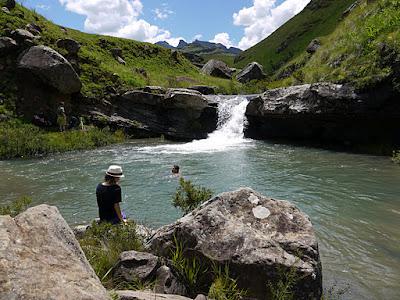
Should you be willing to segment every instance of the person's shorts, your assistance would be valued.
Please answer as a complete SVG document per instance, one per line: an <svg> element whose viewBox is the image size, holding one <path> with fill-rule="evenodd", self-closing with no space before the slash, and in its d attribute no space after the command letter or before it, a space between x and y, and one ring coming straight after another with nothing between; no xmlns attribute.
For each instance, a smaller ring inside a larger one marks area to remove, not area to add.
<svg viewBox="0 0 400 300"><path fill-rule="evenodd" d="M60 126L66 126L67 123L66 116L58 116L57 120L57 124Z"/></svg>

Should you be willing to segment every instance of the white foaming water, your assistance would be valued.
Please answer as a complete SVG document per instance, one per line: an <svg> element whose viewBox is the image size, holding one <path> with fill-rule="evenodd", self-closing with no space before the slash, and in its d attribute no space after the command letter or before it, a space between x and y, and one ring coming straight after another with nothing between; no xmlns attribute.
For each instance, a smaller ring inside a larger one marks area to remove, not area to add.
<svg viewBox="0 0 400 300"><path fill-rule="evenodd" d="M251 144L251 140L244 138L244 131L247 121L245 115L246 107L249 102L245 96L238 96L233 98L221 99L218 108L218 129L209 135L207 139L199 140L195 140L189 143L181 144L162 145L153 147L145 147L139 150L143 152L176 153L192 153L225 151L233 148L246 147Z"/></svg>

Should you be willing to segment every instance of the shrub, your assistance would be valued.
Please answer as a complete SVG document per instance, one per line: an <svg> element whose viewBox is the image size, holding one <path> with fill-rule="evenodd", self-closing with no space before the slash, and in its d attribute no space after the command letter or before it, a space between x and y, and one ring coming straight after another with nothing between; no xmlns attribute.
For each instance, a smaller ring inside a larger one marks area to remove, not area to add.
<svg viewBox="0 0 400 300"><path fill-rule="evenodd" d="M296 273L296 267L292 267L287 270L283 268L278 269L278 280L275 282L268 282L267 285L269 289L272 300L293 300L295 295L293 289L295 285L299 280L299 278Z"/></svg>
<svg viewBox="0 0 400 300"><path fill-rule="evenodd" d="M207 268L197 257L187 258L184 254L184 243L180 241L179 242L175 236L174 240L175 248L171 252L171 258L172 264L175 270L185 286L186 286L188 293L190 296L194 297L198 294L203 292L205 284L203 276L207 273Z"/></svg>
<svg viewBox="0 0 400 300"><path fill-rule="evenodd" d="M14 217L24 211L28 208L32 201L31 197L23 196L14 201L9 205L4 206L0 206L0 215L9 215L12 217Z"/></svg>
<svg viewBox="0 0 400 300"><path fill-rule="evenodd" d="M122 132L118 132L113 133L106 129L101 130L93 127L85 131L74 130L65 132L46 132L33 125L23 123L17 120L0 123L0 159L6 159L20 157L29 157L49 154L53 153L87 149L108 145L114 143L123 142L125 138Z"/></svg>
<svg viewBox="0 0 400 300"><path fill-rule="evenodd" d="M229 273L229 268L226 264L223 270L220 266L213 265L213 273L215 277L214 281L209 289L208 298L218 300L240 300L245 296L246 292L238 288L237 283L235 279L230 278Z"/></svg>
<svg viewBox="0 0 400 300"><path fill-rule="evenodd" d="M128 223L125 225L114 225L107 223L101 223L93 222L79 242L87 258L97 275L106 287L112 287L113 283L109 276L119 257L122 252L132 250L139 251L143 249L142 241L136 231L136 225L133 223Z"/></svg>
<svg viewBox="0 0 400 300"><path fill-rule="evenodd" d="M173 199L173 206L178 207L186 214L190 212L212 197L213 193L212 190L200 186L196 186L189 180L185 180L184 178L180 178L179 185Z"/></svg>

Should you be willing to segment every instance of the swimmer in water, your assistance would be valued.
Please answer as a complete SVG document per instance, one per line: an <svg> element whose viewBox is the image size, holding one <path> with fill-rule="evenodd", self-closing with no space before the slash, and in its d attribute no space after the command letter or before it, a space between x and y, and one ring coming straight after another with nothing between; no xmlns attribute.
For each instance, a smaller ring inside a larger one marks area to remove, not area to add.
<svg viewBox="0 0 400 300"><path fill-rule="evenodd" d="M171 171L173 176L179 177L181 176L180 171L180 167L178 165L174 165L172 169L172 171Z"/></svg>

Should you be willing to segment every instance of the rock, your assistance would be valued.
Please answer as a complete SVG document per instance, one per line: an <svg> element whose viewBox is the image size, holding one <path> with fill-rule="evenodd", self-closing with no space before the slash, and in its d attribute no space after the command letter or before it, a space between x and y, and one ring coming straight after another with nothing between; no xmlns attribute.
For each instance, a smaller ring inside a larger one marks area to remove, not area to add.
<svg viewBox="0 0 400 300"><path fill-rule="evenodd" d="M39 36L41 34L42 30L39 26L33 23L32 23L25 25L25 29L31 33L36 36Z"/></svg>
<svg viewBox="0 0 400 300"><path fill-rule="evenodd" d="M113 269L113 278L118 280L122 280L128 282L133 282L138 279L143 282L149 280L154 277L157 270L160 266L160 262L158 257L153 255L149 253L132 251L121 252L119 260L116 265Z"/></svg>
<svg viewBox="0 0 400 300"><path fill-rule="evenodd" d="M161 300L190 300L190 298L188 298L181 296L177 295L157 294L150 291L116 291L117 295L119 296L119 300L156 300L154 299Z"/></svg>
<svg viewBox="0 0 400 300"><path fill-rule="evenodd" d="M307 47L306 51L311 54L313 54L320 48L321 44L320 40L316 39L315 39L310 42L310 43Z"/></svg>
<svg viewBox="0 0 400 300"><path fill-rule="evenodd" d="M16 43L24 43L29 42L27 43L31 43L37 38L33 34L26 30L22 29L17 29L11 32L11 36L18 42Z"/></svg>
<svg viewBox="0 0 400 300"><path fill-rule="evenodd" d="M0 216L0 260L1 264L0 281L0 299L51 299L92 300L111 299L86 259L71 229L55 207L41 205L30 209L14 218L7 216Z"/></svg>
<svg viewBox="0 0 400 300"><path fill-rule="evenodd" d="M113 56L113 57L117 58L115 57L119 57L123 58L123 54L122 49L118 48L112 48L110 51Z"/></svg>
<svg viewBox="0 0 400 300"><path fill-rule="evenodd" d="M215 95L216 93L216 88L211 86L192 86L188 88L188 89L197 91L204 95Z"/></svg>
<svg viewBox="0 0 400 300"><path fill-rule="evenodd" d="M152 229L143 225L138 224L137 226L136 224L136 233L143 239L141 240L147 241L155 232L156 231Z"/></svg>
<svg viewBox="0 0 400 300"><path fill-rule="evenodd" d="M135 90L126 92L122 96L123 99L132 103L133 104L140 104L154 106L161 104L164 97L164 95L161 95L150 92L145 91L145 89L150 90L145 88L143 91L139 91Z"/></svg>
<svg viewBox="0 0 400 300"><path fill-rule="evenodd" d="M1 9L3 13L10 14L10 12L8 8L6 7L2 7Z"/></svg>
<svg viewBox="0 0 400 300"><path fill-rule="evenodd" d="M208 106L208 102L206 98L203 97L201 93L193 90L185 89L169 89L166 94L163 104L171 107L187 109L200 110L200 111L204 109Z"/></svg>
<svg viewBox="0 0 400 300"><path fill-rule="evenodd" d="M167 294L186 295L187 293L185 286L182 284L172 272L170 268L166 266L162 266L157 270L156 275L156 277L154 289L154 292L161 294Z"/></svg>
<svg viewBox="0 0 400 300"><path fill-rule="evenodd" d="M365 150L370 145L395 145L399 144L400 130L394 125L400 123L400 104L396 99L396 94L392 94L388 88L384 86L364 94L357 93L354 89L348 86L328 83L317 83L270 90L250 101L246 111L248 125L245 131L245 136L254 139L283 139L291 141L312 143L317 146L338 148L343 147L350 150L353 146L364 145Z"/></svg>
<svg viewBox="0 0 400 300"><path fill-rule="evenodd" d="M57 47L67 50L68 54L71 55L77 55L81 47L81 45L76 41L72 39L61 39L56 42Z"/></svg>
<svg viewBox="0 0 400 300"><path fill-rule="evenodd" d="M5 7L10 10L14 9L16 5L16 1L14 0L6 0Z"/></svg>
<svg viewBox="0 0 400 300"><path fill-rule="evenodd" d="M224 62L212 59L211 58L204 66L201 70L202 73L208 75L227 79L231 79L232 77L232 73L230 69Z"/></svg>
<svg viewBox="0 0 400 300"><path fill-rule="evenodd" d="M342 14L342 18L344 18L348 16L360 3L360 1L358 0L356 1L347 8Z"/></svg>
<svg viewBox="0 0 400 300"><path fill-rule="evenodd" d="M299 278L294 288L295 294L295 299L320 299L322 291L322 284L321 265L316 237L311 223L308 217L293 205L288 202L267 198L248 188L244 188L237 191L221 194L205 203L199 208L170 225L165 226L159 229L149 242L149 246L154 253L160 256L168 256L174 245L174 238L184 243L187 252L199 258L202 262L213 261L220 264L228 263L232 278L237 278L238 287L248 291L248 296L260 299L268 298L267 281L278 281L277 269L283 268L287 271L294 267Z"/></svg>
<svg viewBox="0 0 400 300"><path fill-rule="evenodd" d="M18 46L15 40L12 39L8 37L0 37L0 56L2 56L11 53L16 50Z"/></svg>
<svg viewBox="0 0 400 300"><path fill-rule="evenodd" d="M44 46L34 46L25 52L18 63L18 72L24 74L29 73L40 78L43 83L51 86L64 94L72 94L80 91L82 84L77 74L69 62L60 54L51 48Z"/></svg>
<svg viewBox="0 0 400 300"><path fill-rule="evenodd" d="M125 60L120 57L116 57L116 59L118 62L119 63L123 65L127 65L126 64Z"/></svg>
<svg viewBox="0 0 400 300"><path fill-rule="evenodd" d="M165 94L167 90L168 89L158 86L147 86L143 88L143 91L147 93L160 94Z"/></svg>
<svg viewBox="0 0 400 300"><path fill-rule="evenodd" d="M90 225L86 224L88 225L79 225L72 228L74 234L77 239L79 239L83 238L86 232L90 226Z"/></svg>
<svg viewBox="0 0 400 300"><path fill-rule="evenodd" d="M249 64L236 76L239 82L244 83L248 82L252 80L260 80L265 78L265 74L263 72L263 66L256 62L253 62Z"/></svg>
<svg viewBox="0 0 400 300"><path fill-rule="evenodd" d="M200 294L196 296L195 300L208 300L208 297L204 295Z"/></svg>

